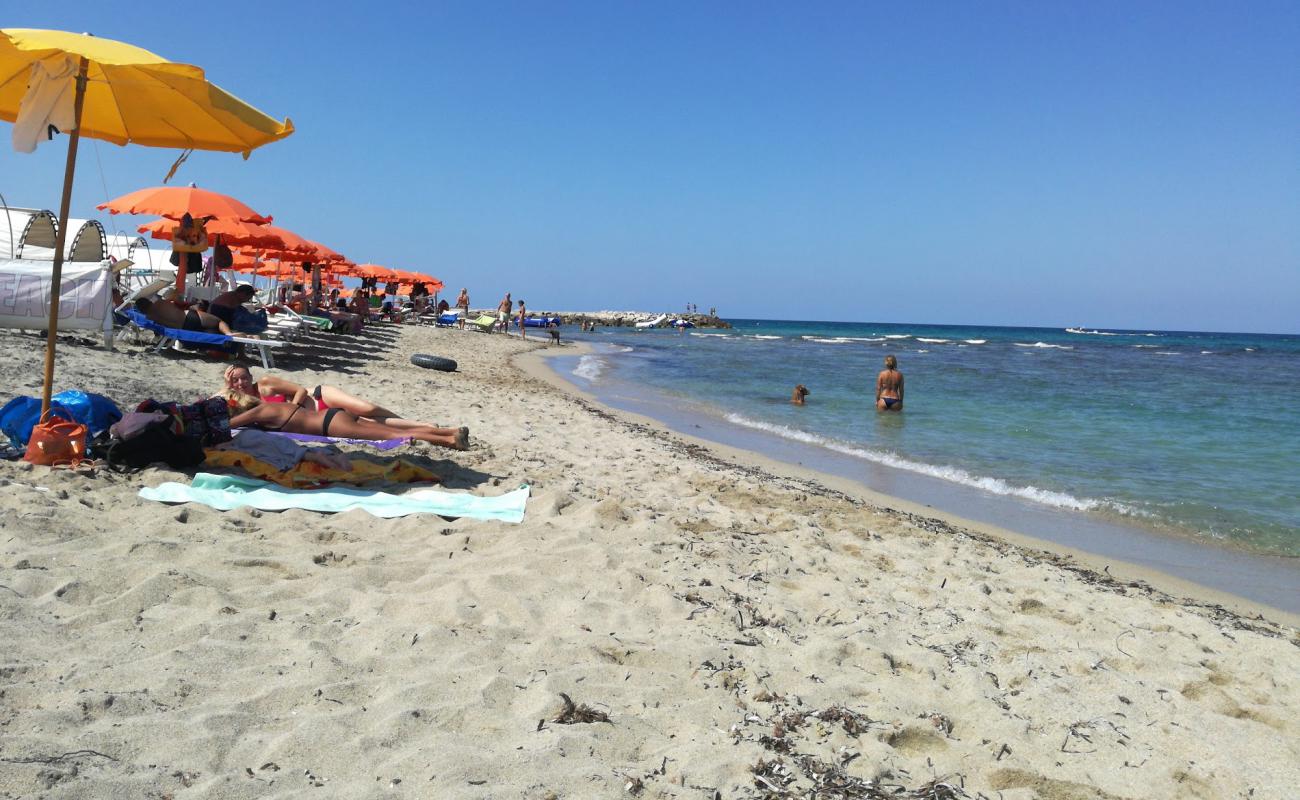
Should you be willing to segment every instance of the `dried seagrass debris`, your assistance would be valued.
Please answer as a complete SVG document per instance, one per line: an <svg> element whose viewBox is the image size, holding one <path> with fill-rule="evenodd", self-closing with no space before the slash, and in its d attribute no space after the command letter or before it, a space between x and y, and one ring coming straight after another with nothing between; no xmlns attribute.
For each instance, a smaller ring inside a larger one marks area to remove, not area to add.
<svg viewBox="0 0 1300 800"><path fill-rule="evenodd" d="M840 722L845 732L853 737L866 732L874 722L865 715L851 710L842 706L833 706L809 715L814 716L826 722Z"/></svg>
<svg viewBox="0 0 1300 800"><path fill-rule="evenodd" d="M553 721L559 724L570 724L603 722L612 724L610 717L605 713L584 704L577 704L565 693L559 693L565 706Z"/></svg>
<svg viewBox="0 0 1300 800"><path fill-rule="evenodd" d="M770 761L760 758L758 762L751 768L756 784L772 792L777 792L777 796L786 796L785 788L798 779L779 757Z"/></svg>
<svg viewBox="0 0 1300 800"><path fill-rule="evenodd" d="M838 766L824 762L805 754L792 755L793 764L811 785L799 783L799 777L780 756L769 760L761 759L750 769L761 800L785 800L789 798L814 798L818 800L963 800L969 797L960 786L941 780L935 780L910 790L898 784L887 784L850 775Z"/></svg>
<svg viewBox="0 0 1300 800"><path fill-rule="evenodd" d="M938 731L942 732L945 736L950 737L954 727L951 719L941 712L935 711L922 713L919 718L928 720Z"/></svg>

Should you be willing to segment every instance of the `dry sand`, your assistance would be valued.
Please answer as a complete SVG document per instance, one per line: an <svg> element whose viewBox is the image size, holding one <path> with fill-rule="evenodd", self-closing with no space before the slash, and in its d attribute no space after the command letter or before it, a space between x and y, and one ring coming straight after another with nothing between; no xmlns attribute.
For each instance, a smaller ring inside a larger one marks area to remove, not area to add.
<svg viewBox="0 0 1300 800"><path fill-rule="evenodd" d="M457 489L496 495L527 481L535 490L523 525L418 517L383 522L364 514L264 513L154 504L137 498L138 487L186 477L166 470L92 475L0 462L0 797L98 798L431 797L812 797L874 797L941 784L915 796L1013 798L1295 798L1300 777L1300 643L1296 630L1093 573L1066 559L844 494L815 479L782 476L600 408L517 369L509 359L536 344L460 331L384 327L364 337L320 338L279 370L302 383L331 382L417 418L471 426L475 444L467 454L413 447ZM217 387L222 365L129 347L110 353L65 336L59 359L60 383L133 403L147 396L188 401ZM0 332L0 371L12 393L35 394L41 339ZM412 351L456 357L462 369L451 375L408 365ZM564 696L596 713L610 721L560 723Z"/></svg>

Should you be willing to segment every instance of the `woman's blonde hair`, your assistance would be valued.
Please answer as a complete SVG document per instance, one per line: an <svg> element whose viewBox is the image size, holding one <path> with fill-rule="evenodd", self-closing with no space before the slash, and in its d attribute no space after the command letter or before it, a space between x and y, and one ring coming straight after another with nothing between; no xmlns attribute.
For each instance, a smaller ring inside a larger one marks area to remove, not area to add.
<svg viewBox="0 0 1300 800"><path fill-rule="evenodd" d="M217 396L225 397L228 406L232 414L238 414L256 407L263 402L260 398L249 395L230 389L226 389Z"/></svg>
<svg viewBox="0 0 1300 800"><path fill-rule="evenodd" d="M897 361L895 355L887 355L884 360L886 368L892 370L897 368Z"/></svg>

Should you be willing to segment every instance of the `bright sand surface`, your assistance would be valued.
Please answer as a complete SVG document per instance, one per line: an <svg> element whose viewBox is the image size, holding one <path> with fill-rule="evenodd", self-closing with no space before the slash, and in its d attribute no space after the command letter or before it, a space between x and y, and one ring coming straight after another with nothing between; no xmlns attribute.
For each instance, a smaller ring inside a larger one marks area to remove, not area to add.
<svg viewBox="0 0 1300 800"><path fill-rule="evenodd" d="M1172 587L1198 599L1175 599L1116 564L1107 575L1068 557L803 473L690 441L624 414L612 414L509 359L537 345L498 335L385 326L363 337L319 338L279 372L306 385L330 382L418 419L471 426L472 450L407 449L445 475L448 488L496 495L528 482L534 490L523 525L418 517L381 521L364 514L264 513L154 504L137 498L138 487L186 477L168 470L87 475L4 461L0 470L0 797L98 798L425 797L812 797L873 797L944 781L971 798L1276 798L1293 796L1300 777L1300 637L1277 613L1236 615L1193 587ZM199 357L161 356L128 346L113 354L66 339L59 351L59 385L107 394L124 406L149 396L188 401L217 388L223 366ZM0 372L10 393L36 394L42 339L0 332ZM415 351L458 359L456 374L419 369L406 360ZM610 720L562 725L563 694Z"/></svg>

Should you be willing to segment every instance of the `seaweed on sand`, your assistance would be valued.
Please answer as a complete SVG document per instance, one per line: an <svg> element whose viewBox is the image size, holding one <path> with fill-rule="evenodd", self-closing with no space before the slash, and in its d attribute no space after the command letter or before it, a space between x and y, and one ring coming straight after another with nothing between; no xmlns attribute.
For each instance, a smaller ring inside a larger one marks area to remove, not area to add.
<svg viewBox="0 0 1300 800"><path fill-rule="evenodd" d="M584 704L577 704L565 693L561 692L560 696L565 706L553 721L559 724L570 724L603 722L612 724L610 717L605 713Z"/></svg>

